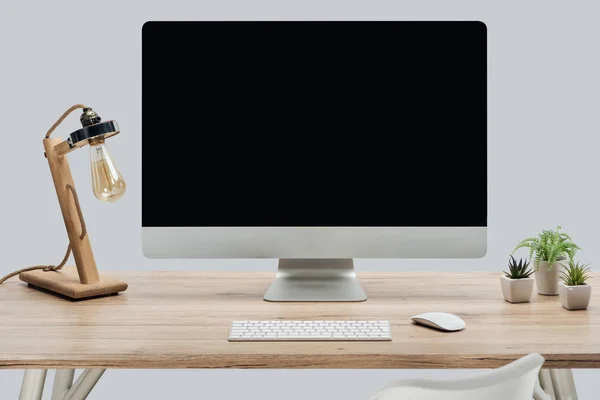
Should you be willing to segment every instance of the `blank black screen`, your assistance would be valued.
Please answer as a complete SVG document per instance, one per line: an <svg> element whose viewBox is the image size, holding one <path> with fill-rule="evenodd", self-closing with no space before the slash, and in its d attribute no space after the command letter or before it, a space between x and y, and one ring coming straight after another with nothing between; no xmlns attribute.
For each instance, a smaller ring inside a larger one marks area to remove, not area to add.
<svg viewBox="0 0 600 400"><path fill-rule="evenodd" d="M487 226L487 151L486 26L479 22L147 22L142 31L142 223L144 227L221 226Z"/></svg>

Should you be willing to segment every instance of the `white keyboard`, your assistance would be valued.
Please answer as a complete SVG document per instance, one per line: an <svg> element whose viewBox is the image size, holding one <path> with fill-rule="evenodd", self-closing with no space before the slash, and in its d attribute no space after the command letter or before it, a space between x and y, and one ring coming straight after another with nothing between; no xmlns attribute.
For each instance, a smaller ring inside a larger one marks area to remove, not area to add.
<svg viewBox="0 0 600 400"><path fill-rule="evenodd" d="M262 321L233 321L229 334L229 341L388 341L392 339L389 321L384 320L376 321L345 321L339 320L333 321L279 320L264 320Z"/></svg>

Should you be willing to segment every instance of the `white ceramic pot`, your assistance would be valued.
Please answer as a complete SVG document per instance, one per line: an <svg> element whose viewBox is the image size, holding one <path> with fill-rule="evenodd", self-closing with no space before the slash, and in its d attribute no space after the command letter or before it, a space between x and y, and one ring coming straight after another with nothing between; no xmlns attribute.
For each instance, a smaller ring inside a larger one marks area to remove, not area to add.
<svg viewBox="0 0 600 400"><path fill-rule="evenodd" d="M501 286L502 290L505 300L511 303L518 303L529 302L532 294L534 283L534 278L511 279L503 275L501 277Z"/></svg>
<svg viewBox="0 0 600 400"><path fill-rule="evenodd" d="M566 309L571 310L576 310L587 309L590 301L591 293L591 285L568 286L561 282L559 284L559 297L561 305Z"/></svg>
<svg viewBox="0 0 600 400"><path fill-rule="evenodd" d="M534 275L538 293L542 295L559 295L558 286L560 273L564 268L563 261L557 261L549 271L547 261L540 261L537 269Z"/></svg>

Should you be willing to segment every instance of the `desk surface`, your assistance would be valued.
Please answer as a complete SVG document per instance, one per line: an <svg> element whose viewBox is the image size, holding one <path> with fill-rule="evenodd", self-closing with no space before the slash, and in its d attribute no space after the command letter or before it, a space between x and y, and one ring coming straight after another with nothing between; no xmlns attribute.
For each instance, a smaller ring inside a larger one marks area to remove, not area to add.
<svg viewBox="0 0 600 400"><path fill-rule="evenodd" d="M370 299L363 303L268 303L262 297L275 273L135 272L110 274L129 283L129 290L118 296L75 302L39 292L13 279L0 287L0 368L72 367L135 368L490 368L500 366L530 352L540 352L546 359L548 368L600 368L600 286L593 289L590 308L586 311L567 311L561 307L557 297L533 295L532 303L510 304L502 299L498 273L360 273L359 278ZM374 319L391 321L393 338L391 342L275 342L231 343L226 340L231 320L279 319ZM443 333L414 325L408 317L416 314L435 310L456 313L466 321L466 330L454 333ZM591 280L597 282L600 275Z"/></svg>

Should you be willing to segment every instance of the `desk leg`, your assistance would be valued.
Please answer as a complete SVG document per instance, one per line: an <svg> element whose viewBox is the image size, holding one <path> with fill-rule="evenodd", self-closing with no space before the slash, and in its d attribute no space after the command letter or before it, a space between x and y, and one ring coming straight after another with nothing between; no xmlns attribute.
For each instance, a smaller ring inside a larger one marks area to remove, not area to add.
<svg viewBox="0 0 600 400"><path fill-rule="evenodd" d="M105 369L86 369L79 377L75 383L73 383L75 369L57 369L55 377L51 400L85 400L91 391L95 386L105 371ZM47 373L47 369L26 369L24 375L19 400L41 400Z"/></svg>
<svg viewBox="0 0 600 400"><path fill-rule="evenodd" d="M24 376L20 393L19 400L41 400L45 383L47 371L46 369L25 369Z"/></svg>
<svg viewBox="0 0 600 400"><path fill-rule="evenodd" d="M535 385L534 390L533 396L533 400L552 400L552 397L542 389L541 385L540 387L539 378Z"/></svg>
<svg viewBox="0 0 600 400"><path fill-rule="evenodd" d="M51 400L62 400L67 391L70 389L73 383L73 379L75 370L73 369L57 369L55 376L54 383Z"/></svg>
<svg viewBox="0 0 600 400"><path fill-rule="evenodd" d="M105 369L86 369L79 377L76 381L64 394L60 400L85 400L91 391L97 383L105 371Z"/></svg>
<svg viewBox="0 0 600 400"><path fill-rule="evenodd" d="M552 387L553 385L556 400L578 400L573 375L571 369L550 369L550 375L552 382Z"/></svg>
<svg viewBox="0 0 600 400"><path fill-rule="evenodd" d="M539 373L539 383L542 389L549 395L552 400L555 400L556 398L552 381L549 369L541 369Z"/></svg>

